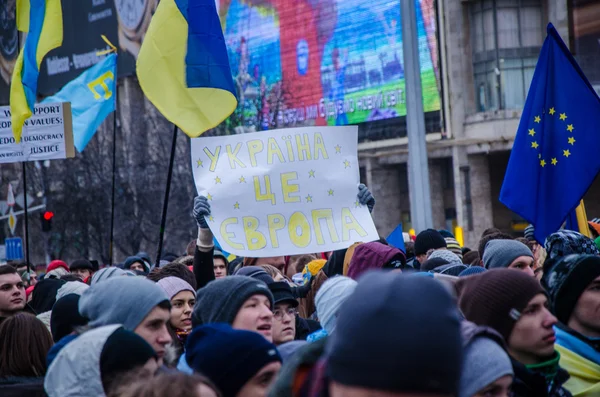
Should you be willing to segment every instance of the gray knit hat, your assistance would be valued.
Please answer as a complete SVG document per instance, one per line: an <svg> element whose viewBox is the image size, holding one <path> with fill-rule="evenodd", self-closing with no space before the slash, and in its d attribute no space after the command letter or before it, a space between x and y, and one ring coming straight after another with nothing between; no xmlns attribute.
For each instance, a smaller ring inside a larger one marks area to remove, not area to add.
<svg viewBox="0 0 600 397"><path fill-rule="evenodd" d="M91 282L91 286L101 281L120 276L136 276L132 272L123 270L115 266L113 266L104 268L93 274Z"/></svg>
<svg viewBox="0 0 600 397"><path fill-rule="evenodd" d="M464 352L463 365L461 376L459 397L472 397L487 386L505 375L513 375L513 368L509 357L506 351L495 340L485 337L475 337L466 348Z"/></svg>
<svg viewBox="0 0 600 397"><path fill-rule="evenodd" d="M133 331L154 308L163 301L170 301L163 289L153 282L145 278L139 277L117 277L108 281L102 281L94 284L82 294L79 303L79 311L81 315L89 319L89 325L93 327L115 324L123 324L124 329Z"/></svg>
<svg viewBox="0 0 600 397"><path fill-rule="evenodd" d="M271 304L272 309L274 306L274 299L271 292L265 283L257 279L245 276L236 276L234 275L212 281L202 288L197 291L197 298L192 317L192 323L194 327L205 324L218 322L232 324L239 310L247 299L256 294L261 294L267 297Z"/></svg>
<svg viewBox="0 0 600 397"><path fill-rule="evenodd" d="M506 268L517 258L523 256L528 256L533 258L533 254L529 248L524 244L515 240L491 240L486 244L483 259L484 265L486 269L499 268Z"/></svg>
<svg viewBox="0 0 600 397"><path fill-rule="evenodd" d="M437 250L431 253L427 259L431 259L440 258L445 260L450 264L463 265L462 261L456 254L451 251L446 249L446 250L440 249L442 250Z"/></svg>

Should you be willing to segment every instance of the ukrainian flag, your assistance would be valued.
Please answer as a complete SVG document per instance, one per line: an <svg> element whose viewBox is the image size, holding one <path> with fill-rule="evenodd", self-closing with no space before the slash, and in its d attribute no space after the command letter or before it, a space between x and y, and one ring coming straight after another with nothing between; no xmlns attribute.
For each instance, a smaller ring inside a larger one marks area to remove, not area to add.
<svg viewBox="0 0 600 397"><path fill-rule="evenodd" d="M24 122L31 116L36 101L38 77L41 64L46 54L53 49L62 45L63 35L62 12L61 0L20 0L17 9L17 21L23 21L23 13L29 9L29 27L24 22L20 22L19 30L28 29L28 33L25 44L16 61L11 81L10 98L11 117L13 132L16 141L20 142Z"/></svg>
<svg viewBox="0 0 600 397"><path fill-rule="evenodd" d="M197 137L207 130L218 125L236 109L237 101L224 39L214 0L161 0L148 29L137 60L137 75L142 89L147 97L169 121L175 124L190 137Z"/></svg>

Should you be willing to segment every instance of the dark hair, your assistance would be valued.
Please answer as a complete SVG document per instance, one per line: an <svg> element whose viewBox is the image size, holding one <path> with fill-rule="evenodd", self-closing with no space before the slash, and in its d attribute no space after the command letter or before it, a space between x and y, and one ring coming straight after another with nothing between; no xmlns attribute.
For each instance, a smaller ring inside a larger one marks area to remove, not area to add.
<svg viewBox="0 0 600 397"><path fill-rule="evenodd" d="M505 233L499 232L498 233L488 234L481 238L478 245L478 250L480 257L481 260L483 260L484 253L486 244L490 241L493 240L511 240L514 238L513 237Z"/></svg>
<svg viewBox="0 0 600 397"><path fill-rule="evenodd" d="M479 252L477 251L473 251L471 250L463 255L463 261L462 259L463 264L468 265L480 266L480 259Z"/></svg>
<svg viewBox="0 0 600 397"><path fill-rule="evenodd" d="M405 242L405 247L406 253L405 251L406 257L407 259L415 256L414 247L414 242L410 241L411 242Z"/></svg>
<svg viewBox="0 0 600 397"><path fill-rule="evenodd" d="M0 275L13 274L18 274L16 268L11 265L0 265Z"/></svg>
<svg viewBox="0 0 600 397"><path fill-rule="evenodd" d="M170 263L157 270L155 269L146 277L155 282L167 277L171 277L171 276L180 278L188 282L196 291L197 287L196 279L193 272L186 266L180 263Z"/></svg>
<svg viewBox="0 0 600 397"><path fill-rule="evenodd" d="M276 277L279 275L283 277L284 277L283 273L278 269L275 267L271 265L265 264L261 265L258 266L260 267L275 280L275 276Z"/></svg>
<svg viewBox="0 0 600 397"><path fill-rule="evenodd" d="M181 397L198 396L197 389L199 385L203 384L212 389L218 397L223 396L209 379L199 374L190 375L180 372L164 372L153 377L148 371L134 371L121 378L120 386L116 387L113 393L109 393L108 397L161 397L165 396L174 397Z"/></svg>
<svg viewBox="0 0 600 397"><path fill-rule="evenodd" d="M171 304L169 300L165 300L161 302L156 306L162 309L169 310L171 309Z"/></svg>
<svg viewBox="0 0 600 397"><path fill-rule="evenodd" d="M0 326L0 377L43 377L46 372L46 359L48 352L53 344L52 336L42 321L31 314L23 312L20 312L4 320Z"/></svg>
<svg viewBox="0 0 600 397"><path fill-rule="evenodd" d="M502 232L500 229L493 227L491 228L489 228L485 229L481 236L481 239L486 236L499 233L503 233Z"/></svg>
<svg viewBox="0 0 600 397"><path fill-rule="evenodd" d="M301 255L298 255L290 257L290 264L292 264L295 266L294 271L295 269L295 273L300 273L308 263L310 263L312 260L317 259L317 255L313 254L305 254Z"/></svg>
<svg viewBox="0 0 600 397"><path fill-rule="evenodd" d="M189 266L193 265L193 256L185 255L187 256L182 256L178 258L173 262L176 263L182 264L186 266Z"/></svg>

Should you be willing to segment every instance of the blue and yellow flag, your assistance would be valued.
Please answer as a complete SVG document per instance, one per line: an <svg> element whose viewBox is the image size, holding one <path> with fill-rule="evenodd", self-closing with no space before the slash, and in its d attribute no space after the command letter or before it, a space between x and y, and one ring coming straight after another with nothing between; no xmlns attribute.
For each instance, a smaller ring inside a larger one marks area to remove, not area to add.
<svg viewBox="0 0 600 397"><path fill-rule="evenodd" d="M547 35L538 60L515 139L500 195L500 201L535 226L535 239L542 244L548 235L558 230L569 213L575 209L600 170L600 158L596 153L600 145L600 99L553 26L548 24Z"/></svg>
<svg viewBox="0 0 600 397"><path fill-rule="evenodd" d="M82 152L108 114L114 111L116 107L117 54L112 53L95 65L86 70L79 76L67 84L54 96L46 98L42 103L61 102L71 102L74 144L78 151Z"/></svg>
<svg viewBox="0 0 600 397"><path fill-rule="evenodd" d="M147 97L169 121L175 124L190 137L197 137L207 130L218 125L236 109L237 102L224 39L214 0L162 0L159 4L148 29L137 60L137 75L142 89Z"/></svg>
<svg viewBox="0 0 600 397"><path fill-rule="evenodd" d="M41 64L46 54L53 49L62 45L63 32L61 0L29 0L29 27L21 25L20 29L29 29L25 44L16 61L11 81L10 96L11 120L15 141L20 142L24 122L31 116L36 101L38 77ZM27 8L23 0L20 0L18 11L26 12ZM22 21L22 15L17 15L17 20Z"/></svg>

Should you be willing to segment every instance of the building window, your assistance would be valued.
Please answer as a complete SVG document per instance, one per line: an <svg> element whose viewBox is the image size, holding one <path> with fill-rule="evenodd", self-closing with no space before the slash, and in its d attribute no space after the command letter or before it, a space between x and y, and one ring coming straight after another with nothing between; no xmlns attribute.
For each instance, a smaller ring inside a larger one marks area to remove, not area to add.
<svg viewBox="0 0 600 397"><path fill-rule="evenodd" d="M475 92L478 111L505 109L519 109L523 107L535 66L543 40L543 17L541 0L478 0L470 4Z"/></svg>

